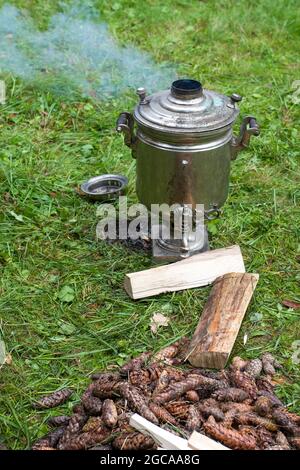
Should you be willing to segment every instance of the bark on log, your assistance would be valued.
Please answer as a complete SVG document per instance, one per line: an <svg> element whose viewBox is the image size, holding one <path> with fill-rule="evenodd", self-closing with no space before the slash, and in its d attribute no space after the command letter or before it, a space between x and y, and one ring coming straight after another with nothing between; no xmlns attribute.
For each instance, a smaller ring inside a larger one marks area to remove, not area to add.
<svg viewBox="0 0 300 470"><path fill-rule="evenodd" d="M224 367L228 359L237 336L243 319L259 278L259 274L242 273L230 273L217 278L212 288L210 295L192 339L186 359L195 367L212 368L220 369Z"/></svg>

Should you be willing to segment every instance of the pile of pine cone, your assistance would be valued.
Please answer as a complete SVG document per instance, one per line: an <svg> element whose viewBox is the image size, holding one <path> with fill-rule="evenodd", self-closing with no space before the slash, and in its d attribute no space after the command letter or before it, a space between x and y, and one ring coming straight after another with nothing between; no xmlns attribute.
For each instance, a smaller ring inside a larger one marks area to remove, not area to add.
<svg viewBox="0 0 300 470"><path fill-rule="evenodd" d="M129 424L130 415L134 412L138 413L149 421L185 438L196 430L220 442L231 449L252 450L275 450L300 449L300 416L289 411L274 393L275 384L273 377L281 366L270 353L264 353L262 358L246 361L238 357L234 358L231 365L225 370L216 371L183 367L188 340L185 338L160 351L152 357L151 353L143 353L113 373L106 372L92 375L92 381L82 396L80 403L74 406L72 416L52 416L47 423L53 429L45 436L36 441L32 450L47 450L112 449L137 450L156 449L156 444L152 438L136 431ZM65 389L41 399L34 406L39 409L51 408L65 402L73 391Z"/></svg>

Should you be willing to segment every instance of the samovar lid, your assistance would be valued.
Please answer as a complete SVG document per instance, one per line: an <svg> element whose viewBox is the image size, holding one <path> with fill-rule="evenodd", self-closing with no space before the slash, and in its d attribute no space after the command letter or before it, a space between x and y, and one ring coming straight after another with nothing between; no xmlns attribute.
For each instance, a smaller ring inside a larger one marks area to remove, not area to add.
<svg viewBox="0 0 300 470"><path fill-rule="evenodd" d="M140 97L140 103L135 107L134 115L137 122L144 126L157 129L162 131L177 132L203 132L218 129L230 125L237 117L239 110L236 106L236 102L241 101L241 96L234 94L229 97L210 90L204 89L199 81L188 79L181 79L173 82L170 89L159 92L146 96L146 90L140 87L137 91Z"/></svg>

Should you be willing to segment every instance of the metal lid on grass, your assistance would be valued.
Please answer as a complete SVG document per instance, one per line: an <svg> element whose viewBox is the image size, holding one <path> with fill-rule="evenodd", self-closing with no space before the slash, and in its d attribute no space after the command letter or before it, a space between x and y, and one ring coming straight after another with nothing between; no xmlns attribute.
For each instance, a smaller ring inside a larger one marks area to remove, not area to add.
<svg viewBox="0 0 300 470"><path fill-rule="evenodd" d="M93 177L83 183L80 188L81 190L81 194L92 200L108 200L116 198L123 193L128 183L128 180L125 176L116 174L106 174Z"/></svg>

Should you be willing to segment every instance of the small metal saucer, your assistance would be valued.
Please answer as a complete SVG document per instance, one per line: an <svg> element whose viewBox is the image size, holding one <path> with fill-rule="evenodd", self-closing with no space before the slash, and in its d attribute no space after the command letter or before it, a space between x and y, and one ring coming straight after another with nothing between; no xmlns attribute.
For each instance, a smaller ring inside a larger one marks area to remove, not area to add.
<svg viewBox="0 0 300 470"><path fill-rule="evenodd" d="M80 188L82 195L94 200L106 200L115 198L122 194L124 190L128 183L128 179L123 175L111 174L106 174L94 177L83 183Z"/></svg>

